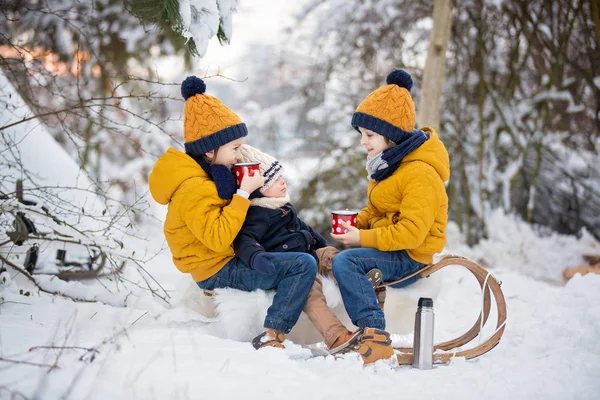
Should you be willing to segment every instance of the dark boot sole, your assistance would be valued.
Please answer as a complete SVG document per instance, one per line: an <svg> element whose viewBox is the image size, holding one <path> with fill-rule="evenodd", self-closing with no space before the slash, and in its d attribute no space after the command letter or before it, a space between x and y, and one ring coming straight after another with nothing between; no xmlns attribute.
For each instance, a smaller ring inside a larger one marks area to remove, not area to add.
<svg viewBox="0 0 600 400"><path fill-rule="evenodd" d="M262 348L267 347L285 348L285 346L279 341L275 339L273 339L263 342L262 340L267 334L266 332L262 332L261 334L256 337L252 340L252 346L256 349L258 350Z"/></svg>
<svg viewBox="0 0 600 400"><path fill-rule="evenodd" d="M367 273L367 278L374 288L378 286L382 283L382 274L380 270L376 268L371 270Z"/></svg>
<svg viewBox="0 0 600 400"><path fill-rule="evenodd" d="M339 346L329 350L329 354L333 355L342 353L351 350L357 350L360 345L362 339L363 331L358 329L349 340Z"/></svg>

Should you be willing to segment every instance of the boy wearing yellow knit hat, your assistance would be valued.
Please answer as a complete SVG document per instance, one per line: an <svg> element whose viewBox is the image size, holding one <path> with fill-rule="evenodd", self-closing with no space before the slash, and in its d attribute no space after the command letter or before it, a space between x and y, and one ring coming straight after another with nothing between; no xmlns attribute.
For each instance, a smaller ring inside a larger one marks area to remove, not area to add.
<svg viewBox="0 0 600 400"><path fill-rule="evenodd" d="M450 177L450 170L448 152L434 130L429 127L414 129L416 118L415 106L411 97L412 77L404 70L394 70L387 76L386 83L366 97L356 110L352 118L352 125L360 134L360 143L367 151L366 169L368 174L368 203L358 214L356 228L344 223L347 232L339 235L331 234L332 238L350 248L339 253L333 260L333 273L338 283L345 307L353 323L361 329L363 333L360 346L357 350L367 365L381 359L395 359L389 334L385 329L385 319L372 286L367 277L367 273L376 268L380 270L384 282L398 280L422 268L433 261L433 255L443 250L446 241L445 230L447 222L448 202L444 184Z"/></svg>
<svg viewBox="0 0 600 400"><path fill-rule="evenodd" d="M202 80L192 75L182 83L181 92L185 100L184 113L184 127L185 153L170 148L156 163L149 177L150 192L157 202L169 206L163 230L173 257L174 264L182 272L190 274L200 288L207 289L230 287L246 291L278 289L264 322L264 331L257 336L253 342L256 348L268 346L283 348L284 334L288 333L297 321L313 284L317 270L316 262L310 254L292 255L284 253L278 254L269 262L255 263L251 267L244 264L234 252L232 245L245 220L250 203L248 195L263 185L263 177L257 173L251 176L246 172L238 190L231 169L241 159L240 148L247 133L247 128L240 118L215 97L205 94L206 86Z"/></svg>

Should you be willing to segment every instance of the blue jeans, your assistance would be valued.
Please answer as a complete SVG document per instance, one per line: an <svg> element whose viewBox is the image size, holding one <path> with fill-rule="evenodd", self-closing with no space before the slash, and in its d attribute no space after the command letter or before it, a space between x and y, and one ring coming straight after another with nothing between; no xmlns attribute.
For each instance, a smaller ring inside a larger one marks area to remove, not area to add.
<svg viewBox="0 0 600 400"><path fill-rule="evenodd" d="M346 310L353 324L362 329L366 327L381 329L385 329L385 320L384 313L380 308L373 288L366 275L368 271L377 268L381 270L383 282L388 282L400 279L424 267L425 265L410 258L406 251L381 251L370 248L357 248L342 251L333 258L332 270L339 287ZM393 287L401 287L414 282L419 278L414 277L407 282Z"/></svg>
<svg viewBox="0 0 600 400"><path fill-rule="evenodd" d="M249 267L237 257L233 258L217 273L206 280L196 283L200 288L211 290L217 288L232 288L247 291L252 291L258 289L266 290L277 289L272 305L268 308L263 327L289 333L297 321L305 304L306 300L315 280L317 272L317 264L315 258L309 254L303 253L290 252L288 253L272 253L276 257L272 260L276 268L276 273L272 275L263 274Z"/></svg>

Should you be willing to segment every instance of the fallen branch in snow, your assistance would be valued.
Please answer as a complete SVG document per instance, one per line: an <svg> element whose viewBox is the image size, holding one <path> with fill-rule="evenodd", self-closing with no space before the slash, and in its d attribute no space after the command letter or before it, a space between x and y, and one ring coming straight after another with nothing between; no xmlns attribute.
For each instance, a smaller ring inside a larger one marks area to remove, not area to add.
<svg viewBox="0 0 600 400"><path fill-rule="evenodd" d="M170 304L168 300L171 296L168 293L162 286L154 277L154 276L147 271L142 265L139 261L131 259L138 267L138 271L140 275L145 282L148 289L152 294L152 295L157 297L164 301L166 304ZM163 297L159 294L157 289L152 288L149 281L146 278L141 272L143 272L148 275L151 279L160 289L164 295ZM140 287L142 286L137 285Z"/></svg>
<svg viewBox="0 0 600 400"><path fill-rule="evenodd" d="M98 349L93 348L89 348L78 346L34 346L29 349L29 352L39 349L50 349L61 350L82 350L86 352L80 356L79 361L86 361L93 362L95 358L96 354L100 353ZM52 368L56 368L56 361Z"/></svg>
<svg viewBox="0 0 600 400"><path fill-rule="evenodd" d="M144 313L134 321L132 322L131 326L132 326L139 320L143 317L148 314L148 311L147 311Z"/></svg>
<svg viewBox="0 0 600 400"><path fill-rule="evenodd" d="M36 280L36 279L25 270L8 260L1 255L0 256L0 261L5 264L14 269L20 273L33 283L39 290L45 293L53 295L58 295L75 301L82 302L96 302L96 300L90 300L69 295L63 293L59 291L54 291L43 288Z"/></svg>
<svg viewBox="0 0 600 400"><path fill-rule="evenodd" d="M5 304L15 304L26 305L30 305L32 304L28 303L13 301L7 301L1 300L0 303L0 305Z"/></svg>
<svg viewBox="0 0 600 400"><path fill-rule="evenodd" d="M41 349L65 349L82 350L99 353L99 351L93 348L89 348L78 346L33 346L35 347L31 347L28 351L30 352L34 350Z"/></svg>
<svg viewBox="0 0 600 400"><path fill-rule="evenodd" d="M0 357L0 361L2 362L6 362L16 364L22 364L34 366L45 367L53 367L53 366L49 364L45 364L30 362L29 361L17 360L6 359L2 357Z"/></svg>

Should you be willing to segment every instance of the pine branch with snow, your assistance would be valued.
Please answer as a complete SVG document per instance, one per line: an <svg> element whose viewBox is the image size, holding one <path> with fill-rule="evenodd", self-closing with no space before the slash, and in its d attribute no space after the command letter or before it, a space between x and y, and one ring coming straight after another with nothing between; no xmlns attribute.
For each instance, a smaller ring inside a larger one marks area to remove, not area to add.
<svg viewBox="0 0 600 400"><path fill-rule="evenodd" d="M205 55L210 39L216 36L221 44L227 44L231 41L232 30L231 17L238 0L164 0L160 1L138 0L130 0L130 11L139 18L142 22L154 24L160 30L172 30L184 38L189 52L194 56L201 57Z"/></svg>

